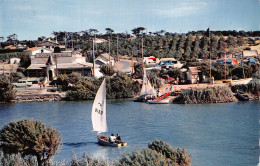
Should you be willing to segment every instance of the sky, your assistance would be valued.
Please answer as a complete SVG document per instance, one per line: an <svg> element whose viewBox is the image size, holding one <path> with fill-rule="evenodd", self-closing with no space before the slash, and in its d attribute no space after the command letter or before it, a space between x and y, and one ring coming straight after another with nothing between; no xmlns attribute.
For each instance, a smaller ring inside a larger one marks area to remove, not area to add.
<svg viewBox="0 0 260 166"><path fill-rule="evenodd" d="M92 28L96 29L101 33L106 33L105 28L112 28L117 33L132 33L131 30L137 27L145 27L148 32L153 32L163 30L174 33L186 33L189 31L206 30L210 25L210 30L231 30L260 31L260 0L0 0L0 36L4 36L6 41L8 35L14 34L18 34L18 40L36 40L39 36L53 37L52 31L61 31L76 32Z"/></svg>

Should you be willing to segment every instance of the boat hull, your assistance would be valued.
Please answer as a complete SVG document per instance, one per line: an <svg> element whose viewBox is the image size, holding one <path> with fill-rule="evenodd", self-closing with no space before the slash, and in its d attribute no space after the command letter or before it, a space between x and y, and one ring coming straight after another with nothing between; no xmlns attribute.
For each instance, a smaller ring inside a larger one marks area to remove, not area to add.
<svg viewBox="0 0 260 166"><path fill-rule="evenodd" d="M125 146L128 144L126 142L114 143L110 143L108 137L102 136L98 136L97 139L98 139L98 143L101 145L105 146L118 147Z"/></svg>
<svg viewBox="0 0 260 166"><path fill-rule="evenodd" d="M238 100L243 101L248 101L250 99L249 96L244 94L244 92L238 91L236 95L236 98L237 96Z"/></svg>
<svg viewBox="0 0 260 166"><path fill-rule="evenodd" d="M169 104L170 101L168 100L161 100L157 101L151 100L146 101L150 104Z"/></svg>

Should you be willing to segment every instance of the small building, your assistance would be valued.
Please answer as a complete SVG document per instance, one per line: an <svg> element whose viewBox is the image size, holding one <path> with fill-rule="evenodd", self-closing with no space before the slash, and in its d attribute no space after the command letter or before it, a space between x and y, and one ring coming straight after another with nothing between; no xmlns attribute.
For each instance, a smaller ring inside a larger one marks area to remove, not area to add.
<svg viewBox="0 0 260 166"><path fill-rule="evenodd" d="M18 49L27 49L27 46L25 45L19 44L15 47Z"/></svg>
<svg viewBox="0 0 260 166"><path fill-rule="evenodd" d="M100 55L95 59L95 64L97 64L101 66L104 65L108 65L109 64L109 60L110 58L110 62L111 66L114 66L115 65L115 61L113 56L111 54L109 59L109 54L108 53L104 53Z"/></svg>
<svg viewBox="0 0 260 166"><path fill-rule="evenodd" d="M52 53L52 50L48 49L49 48L39 47L31 47L33 48L29 48L23 51L26 55L33 56L37 55L35 54L44 53Z"/></svg>
<svg viewBox="0 0 260 166"><path fill-rule="evenodd" d="M100 39L96 38L94 41L95 44L104 43L105 42L109 42L105 39Z"/></svg>
<svg viewBox="0 0 260 166"><path fill-rule="evenodd" d="M244 58L251 57L257 58L258 56L258 51L256 50L244 50L243 52L243 56Z"/></svg>
<svg viewBox="0 0 260 166"><path fill-rule="evenodd" d="M153 57L155 56L152 56L148 57L144 57L143 60L144 58L144 63L149 64L154 64L158 62L159 61L158 58Z"/></svg>
<svg viewBox="0 0 260 166"><path fill-rule="evenodd" d="M46 48L52 50L53 51L55 47L59 46L59 44L53 41L49 40L50 41L45 41L38 44L37 46L40 47Z"/></svg>
<svg viewBox="0 0 260 166"><path fill-rule="evenodd" d="M20 58L10 58L9 62L7 63L12 64L19 64L20 62Z"/></svg>
<svg viewBox="0 0 260 166"><path fill-rule="evenodd" d="M85 57L81 57L83 55L77 52L65 51L67 52L55 53L36 53L35 55L31 55L31 65L27 68L27 72L29 77L47 77L47 80L50 81L56 78L58 74L69 74L73 72L75 72L79 73L84 76L88 76L92 75L93 63L89 63L85 61ZM98 65L95 67L99 67Z"/></svg>
<svg viewBox="0 0 260 166"><path fill-rule="evenodd" d="M189 67L187 73L187 81L188 81L193 84L197 83L197 78L199 75L199 80L201 83L201 77L202 79L201 72L197 67Z"/></svg>
<svg viewBox="0 0 260 166"><path fill-rule="evenodd" d="M16 46L10 45L9 46L5 46L5 49L17 49Z"/></svg>

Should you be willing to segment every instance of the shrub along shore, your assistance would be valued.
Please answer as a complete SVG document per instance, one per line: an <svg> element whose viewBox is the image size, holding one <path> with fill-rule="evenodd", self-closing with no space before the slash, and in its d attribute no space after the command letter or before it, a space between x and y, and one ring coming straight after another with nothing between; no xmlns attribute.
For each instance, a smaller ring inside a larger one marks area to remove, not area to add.
<svg viewBox="0 0 260 166"><path fill-rule="evenodd" d="M190 85L188 89L182 89L179 95L172 100L172 104L194 104L213 103L217 103L234 102L238 101L235 95L238 90L245 92L246 94L250 96L251 100L258 100L260 92L260 78L254 78L247 84L241 84L232 86L228 84L220 86L219 87L217 83L213 86L196 86ZM46 100L49 101L56 101L61 100L72 101L76 101L93 100L100 85L103 79L83 78L78 76L78 75L74 73L69 75L60 75L56 83L60 87L59 91L67 94L65 97L61 97L62 95L52 100L52 99ZM137 81L131 78L125 74L119 72L113 77L107 77L107 98L110 99L133 98L135 96L139 94L141 88L141 84ZM27 89L27 91L30 91L30 100L28 100L25 94L21 95L17 95L10 82L6 76L1 76L0 81L2 82L0 90L0 102L16 102L37 101L47 101L41 97L42 100L38 100L39 97L32 97L34 92ZM57 91L55 94L57 95L62 94ZM53 92L47 92L45 93L49 95ZM35 94L35 96L39 96L39 94Z"/></svg>

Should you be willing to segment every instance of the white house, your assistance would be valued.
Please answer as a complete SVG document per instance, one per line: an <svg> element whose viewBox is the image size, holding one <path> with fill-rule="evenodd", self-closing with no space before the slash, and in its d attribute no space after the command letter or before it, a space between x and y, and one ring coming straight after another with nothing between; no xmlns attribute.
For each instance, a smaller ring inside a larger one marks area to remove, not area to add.
<svg viewBox="0 0 260 166"><path fill-rule="evenodd" d="M256 50L247 50L243 51L243 56L244 58L249 57L253 57L257 58L258 56L258 51Z"/></svg>
<svg viewBox="0 0 260 166"><path fill-rule="evenodd" d="M20 60L20 58L10 58L9 62L7 63L12 64L19 64Z"/></svg>
<svg viewBox="0 0 260 166"><path fill-rule="evenodd" d="M94 38L94 43L97 44L101 43L108 42L108 41L104 39L100 39L96 38L95 40Z"/></svg>
<svg viewBox="0 0 260 166"><path fill-rule="evenodd" d="M97 64L101 66L102 65L109 65L109 60L110 58L110 62L111 66L114 66L115 65L115 61L112 55L111 54L109 59L109 54L108 53L104 53L100 55L95 59L95 64Z"/></svg>
<svg viewBox="0 0 260 166"><path fill-rule="evenodd" d="M52 53L52 50L48 49L49 48L39 47L34 47L27 49L23 51L24 53L30 56L34 56L38 53Z"/></svg>
<svg viewBox="0 0 260 166"><path fill-rule="evenodd" d="M197 67L189 67L187 73L187 80L191 82L189 83L195 84L197 81L197 76L199 76L200 71L201 73L200 69L199 71Z"/></svg>
<svg viewBox="0 0 260 166"><path fill-rule="evenodd" d="M36 53L35 55L31 55L31 64L27 69L29 77L44 77L46 76L48 81L51 80L55 79L58 74L69 74L73 72L76 72L82 74L80 75L88 76L92 75L93 67L93 63L90 63L85 61L85 57L81 57L83 55L77 52L67 51L63 51L65 52L57 53ZM100 67L97 64L96 67Z"/></svg>

